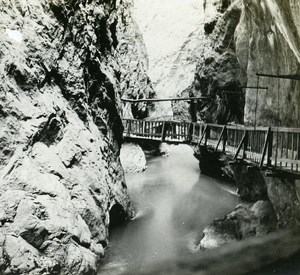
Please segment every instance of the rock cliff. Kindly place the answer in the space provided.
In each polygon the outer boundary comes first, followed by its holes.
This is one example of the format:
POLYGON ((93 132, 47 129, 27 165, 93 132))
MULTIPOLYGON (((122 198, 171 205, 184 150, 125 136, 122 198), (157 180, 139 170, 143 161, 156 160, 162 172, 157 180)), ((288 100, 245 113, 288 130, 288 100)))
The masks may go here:
POLYGON ((205 38, 202 45, 204 49, 199 60, 194 82, 186 91, 199 95, 207 95, 212 96, 212 101, 203 109, 198 108, 198 118, 219 123, 235 122, 253 125, 256 119, 258 125, 282 125, 290 127, 298 127, 300 122, 299 106, 300 98, 300 82, 295 80, 278 80, 271 78, 262 77, 258 80, 255 73, 264 73, 278 75, 290 75, 299 74, 300 58, 300 21, 298 16, 300 9, 300 4, 294 0, 285 1, 265 0, 257 0, 253 1, 247 0, 204 0, 205 21, 204 26, 205 38), (256 89, 243 89, 242 86, 256 86, 256 85, 269 87, 267 91, 263 90, 258 92, 258 100, 256 109, 256 89))
MULTIPOLYGON (((203 12, 202 1, 196 0, 166 0, 162 1, 158 0, 134 0, 135 6, 135 17, 138 24, 143 35, 147 49, 149 58, 149 75, 158 97, 162 98, 169 97, 173 97, 189 86, 193 79, 198 58, 199 58, 202 51, 198 49, 201 47, 203 23, 203 12)), ((168 101, 163 103, 158 103, 155 115, 158 116, 172 115, 172 108, 168 101)))
POLYGON ((121 100, 122 94, 134 96, 145 90, 152 92, 150 84, 148 83, 143 62, 137 61, 144 55, 138 48, 143 43, 136 40, 137 30, 134 37, 128 35, 135 27, 130 12, 130 1, 38 0, 0 0, 0 76, 1 80, 0 95, 0 274, 91 274, 96 272, 96 261, 101 256, 108 242, 108 227, 133 216, 118 152, 122 141, 121 100), (127 84, 128 75, 135 75, 127 84))
MULTIPOLYGON (((148 57, 148 53, 141 33, 138 26, 133 17, 131 11, 135 10, 131 1, 125 1, 126 8, 122 10, 120 15, 122 18, 122 25, 119 25, 118 35, 119 41, 119 56, 118 56, 120 67, 120 78, 121 90, 124 98, 136 99, 147 98, 154 98, 156 94, 152 86, 152 82, 148 75, 149 62, 148 57)), ((129 103, 125 103, 123 106, 123 116, 130 118, 132 117, 142 119, 150 115, 155 111, 155 105, 147 103, 139 103, 135 104, 129 103)))

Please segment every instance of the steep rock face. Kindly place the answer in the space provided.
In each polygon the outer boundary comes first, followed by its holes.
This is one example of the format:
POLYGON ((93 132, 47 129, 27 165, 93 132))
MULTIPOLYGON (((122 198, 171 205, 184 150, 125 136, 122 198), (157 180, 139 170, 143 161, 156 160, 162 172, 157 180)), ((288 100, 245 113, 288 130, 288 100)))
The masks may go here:
MULTIPOLYGON (((0 273, 26 274, 30 273, 39 274, 90 274, 96 271, 96 263, 108 241, 108 228, 110 221, 117 222, 115 214, 122 220, 133 216, 122 169, 119 158, 119 150, 122 139, 122 129, 120 95, 127 92, 124 84, 126 75, 130 70, 138 72, 133 81, 139 81, 143 74, 143 66, 133 65, 128 72, 123 69, 128 59, 137 60, 139 54, 135 44, 130 45, 131 51, 124 46, 128 41, 125 25, 134 29, 128 22, 130 16, 128 2, 118 1, 98 1, 18 0, 10 1, 2 0, 0 15, 2 28, 0 32, 0 76, 2 81, 0 90, 0 273), (129 54, 126 58, 120 55, 125 55, 128 49, 129 54)), ((127 93, 135 93, 132 89, 127 93)))
POLYGON ((208 96, 212 99, 207 102, 198 102, 195 107, 194 119, 210 122, 225 123, 230 122, 243 123, 244 98, 241 87, 243 81, 238 60, 235 53, 235 46, 233 37, 241 15, 240 3, 227 9, 229 2, 227 1, 204 1, 205 19, 203 30, 205 34, 200 48, 201 54, 199 58, 193 83, 187 89, 183 91, 182 95, 187 96, 208 96))
MULTIPOLYGON (((148 70, 149 66, 148 55, 144 40, 140 32, 137 24, 134 20, 130 11, 133 10, 133 5, 131 1, 126 1, 126 7, 119 16, 122 17, 123 24, 118 28, 119 46, 120 78, 122 94, 124 98, 135 99, 148 98, 152 98, 156 96, 156 94, 152 86, 152 83, 148 75, 148 70)), ((153 104, 143 103, 131 104, 133 103, 123 103, 123 115, 128 118, 132 117, 141 119, 151 115, 155 111, 155 107, 153 104)))
POLYGON ((261 78, 257 80, 256 73, 292 75, 299 73, 300 33, 300 24, 298 16, 300 9, 299 3, 293 0, 288 1, 262 0, 251 1, 245 0, 228 1, 224 0, 205 0, 204 5, 206 20, 204 26, 206 37, 204 44, 205 49, 200 59, 195 80, 188 91, 195 94, 212 96, 212 102, 207 104, 206 108, 198 107, 198 117, 208 121, 223 123, 234 121, 241 123, 244 119, 247 124, 254 124, 256 118, 257 124, 270 125, 299 126, 299 111, 298 104, 300 100, 300 81, 282 80, 278 81, 272 78, 261 78), (258 100, 256 109, 256 89, 242 89, 241 86, 256 86, 257 84, 269 87, 267 91, 263 90, 258 92, 258 100), (244 102, 245 100, 245 116, 243 120, 244 102))
MULTIPOLYGON (((192 82, 198 58, 201 52, 199 49, 202 39, 203 20, 202 13, 203 15, 202 1, 196 0, 164 0, 163 2, 159 0, 134 0, 135 4, 135 17, 143 35, 148 52, 149 58, 149 74, 158 97, 162 98, 169 97, 174 97, 178 93, 185 89, 192 82)), ((172 115, 172 108, 170 102, 158 103, 156 111, 153 115, 159 116, 172 115)))
MULTIPOLYGON (((300 11, 300 3, 294 0, 286 1, 263 0, 265 1, 243 1, 243 11, 240 23, 235 35, 237 54, 242 70, 247 73, 247 84, 252 85, 256 83, 255 76, 256 72, 287 75, 292 74, 299 74, 300 66, 300 20, 298 15, 300 11), (241 29, 245 30, 241 33, 241 29)), ((300 99, 300 81, 280 80, 266 78, 260 79, 260 85, 269 87, 268 92, 263 91, 259 92, 257 114, 257 120, 259 124, 266 124, 277 125, 292 127, 300 127, 300 121, 299 105, 300 99)), ((253 91, 247 90, 246 97, 245 119, 247 123, 252 123, 255 118, 255 95, 253 91)))

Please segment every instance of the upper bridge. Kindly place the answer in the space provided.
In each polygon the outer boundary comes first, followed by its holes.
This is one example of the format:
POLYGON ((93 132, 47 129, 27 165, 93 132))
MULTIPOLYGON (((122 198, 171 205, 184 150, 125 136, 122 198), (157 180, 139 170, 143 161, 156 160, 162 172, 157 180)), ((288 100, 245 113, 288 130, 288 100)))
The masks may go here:
POLYGON ((130 119, 123 119, 124 129, 124 136, 133 139, 144 139, 153 140, 175 144, 183 143, 198 146, 204 146, 214 151, 221 151, 233 157, 233 159, 244 159, 255 163, 261 167, 268 167, 296 173, 300 173, 300 128, 262 127, 247 127, 236 125, 222 125, 188 122, 166 121, 150 121, 130 119))

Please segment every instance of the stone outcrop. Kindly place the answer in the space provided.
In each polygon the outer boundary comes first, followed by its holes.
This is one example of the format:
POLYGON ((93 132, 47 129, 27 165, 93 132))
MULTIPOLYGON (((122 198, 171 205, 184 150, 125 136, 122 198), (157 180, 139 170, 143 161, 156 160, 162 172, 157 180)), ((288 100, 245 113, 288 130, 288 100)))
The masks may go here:
MULTIPOLYGON (((244 99, 241 86, 243 83, 244 85, 238 59, 235 53, 234 34, 241 16, 240 3, 228 8, 229 1, 204 1, 204 15, 205 21, 203 25, 201 43, 198 50, 201 53, 198 59, 197 66, 192 84, 185 89, 180 95, 183 96, 207 96, 212 98, 209 102, 198 102, 196 105, 196 110, 195 114, 191 115, 194 120, 201 120, 207 122, 216 122, 220 124, 224 124, 228 122, 243 123, 244 99), (222 4, 218 2, 227 2, 222 4)), ((178 103, 175 108, 183 112, 184 106, 180 107, 178 103)))
POLYGON ((258 201, 253 204, 239 204, 234 211, 223 218, 215 219, 210 226, 206 227, 204 231, 204 236, 197 249, 215 248, 233 241, 246 239, 255 236, 262 236, 274 231, 277 227, 277 220, 272 205, 269 201, 258 201))
POLYGON ((144 171, 146 168, 146 160, 145 155, 142 149, 138 144, 130 143, 124 143, 121 148, 120 157, 123 169, 124 169, 125 173, 136 173, 144 171))
POLYGON ((287 1, 263 0, 252 1, 244 0, 229 1, 225 0, 204 0, 205 19, 204 30, 206 36, 202 46, 204 50, 200 58, 194 82, 185 92, 200 95, 208 95, 212 97, 212 101, 205 106, 198 106, 198 119, 210 122, 226 123, 231 122, 253 124, 255 120, 256 90, 250 89, 244 90, 241 86, 266 86, 270 89, 258 92, 257 114, 256 116, 257 124, 264 125, 280 125, 292 127, 299 127, 299 120, 298 103, 300 99, 300 81, 278 80, 263 77, 257 82, 256 73, 260 73, 290 75, 299 74, 300 64, 300 22, 298 16, 300 9, 300 5, 297 1, 291 0, 287 1), (244 115, 244 104, 245 106, 245 118, 244 115))
POLYGON ((267 188, 268 196, 272 204, 277 217, 278 223, 278 228, 284 228, 292 226, 298 225, 300 221, 300 197, 299 180, 291 178, 286 175, 283 177, 279 175, 276 177, 265 177, 265 181, 267 188))
POLYGON ((196 156, 200 159, 200 168, 207 174, 214 177, 220 177, 226 166, 232 173, 230 179, 234 178, 235 183, 237 187, 237 192, 243 202, 231 213, 222 218, 215 219, 203 232, 203 238, 199 244, 198 249, 218 247, 227 243, 248 238, 254 236, 260 236, 279 229, 293 228, 299 224, 300 218, 299 180, 292 174, 287 172, 262 170, 256 165, 249 162, 237 161, 233 162, 229 157, 218 153, 205 151, 202 147, 202 154, 196 156), (215 175, 212 174, 215 169, 215 175))
POLYGON ((122 94, 136 94, 148 87, 143 64, 137 61, 143 56, 133 38, 128 37, 130 30, 135 30, 130 11, 130 2, 116 1, 26 0, 1 1, 0 18, 2 28, 0 34, 0 188, 0 274, 92 274, 96 272, 96 260, 101 257, 108 242, 108 226, 132 217, 132 211, 125 184, 124 173, 119 160, 119 150, 122 142, 121 99, 122 94), (135 72, 134 76, 131 80, 130 87, 142 87, 140 91, 127 88, 125 80, 135 72), (130 59, 130 68, 125 67, 130 59))
POLYGON ((234 182, 235 178, 234 177, 234 173, 232 169, 229 164, 229 161, 233 161, 230 157, 223 153, 204 146, 200 146, 194 150, 194 155, 199 161, 199 166, 201 173, 208 176, 222 179, 230 182, 234 182))
POLYGON ((238 193, 242 200, 253 202, 260 200, 267 200, 268 198, 267 186, 264 178, 264 174, 261 172, 260 168, 256 166, 249 163, 237 162, 230 166, 233 170, 234 177, 236 184, 238 188, 238 193))

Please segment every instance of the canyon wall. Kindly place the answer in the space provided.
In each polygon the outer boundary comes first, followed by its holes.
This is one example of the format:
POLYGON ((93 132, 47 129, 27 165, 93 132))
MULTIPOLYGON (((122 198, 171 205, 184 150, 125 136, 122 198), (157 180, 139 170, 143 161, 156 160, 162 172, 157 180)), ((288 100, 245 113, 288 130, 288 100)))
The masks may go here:
MULTIPOLYGON (((143 35, 147 49, 149 58, 149 74, 155 90, 159 98, 174 97, 188 86, 189 86, 193 79, 197 61, 201 53, 199 49, 201 45, 203 29, 203 9, 201 0, 163 0, 134 0, 135 6, 135 10, 134 14, 137 22, 143 35)), ((172 116, 172 108, 170 102, 156 103, 157 107, 154 116, 172 116)))
POLYGON ((145 91, 152 94, 151 85, 147 79, 143 58, 142 41, 137 39, 138 33, 130 14, 131 2, 115 0, 105 1, 41 0, 0 0, 0 76, 1 80, 0 97, 0 274, 95 274, 97 261, 103 254, 108 242, 108 227, 130 218, 133 214, 119 157, 119 151, 122 140, 121 102, 120 97, 124 95, 133 97, 145 91), (127 81, 129 75, 134 77, 127 81))
POLYGON ((205 21, 204 26, 205 38, 203 42, 204 51, 199 60, 194 82, 186 91, 199 95, 208 95, 212 97, 212 101, 205 106, 198 107, 198 118, 211 122, 225 123, 230 122, 245 123, 253 126, 256 120, 258 125, 276 125, 292 127, 299 127, 300 123, 299 103, 300 99, 300 81, 269 78, 263 77, 257 80, 256 73, 280 75, 292 75, 299 74, 300 58, 300 20, 298 16, 300 9, 300 4, 296 1, 254 0, 256 1, 242 0, 231 1, 227 0, 204 0, 205 21), (243 86, 256 86, 256 85, 268 87, 268 90, 259 90, 257 96, 257 108, 256 105, 256 89, 244 89, 243 86), (242 114, 245 109, 245 116, 242 114))
MULTIPOLYGON (((135 99, 150 98, 154 98, 156 94, 153 88, 152 83, 148 75, 149 63, 147 50, 144 43, 144 39, 141 34, 139 28, 132 15, 132 11, 134 10, 134 4, 130 1, 125 1, 126 8, 121 11, 120 16, 122 19, 122 25, 119 25, 117 32, 119 44, 118 49, 119 53, 118 58, 120 66, 120 81, 122 94, 124 98, 135 99)), ((153 104, 146 103, 140 102, 142 103, 123 103, 122 109, 124 117, 130 118, 133 117, 138 119, 142 119, 150 115, 155 112, 156 106, 153 104)))

